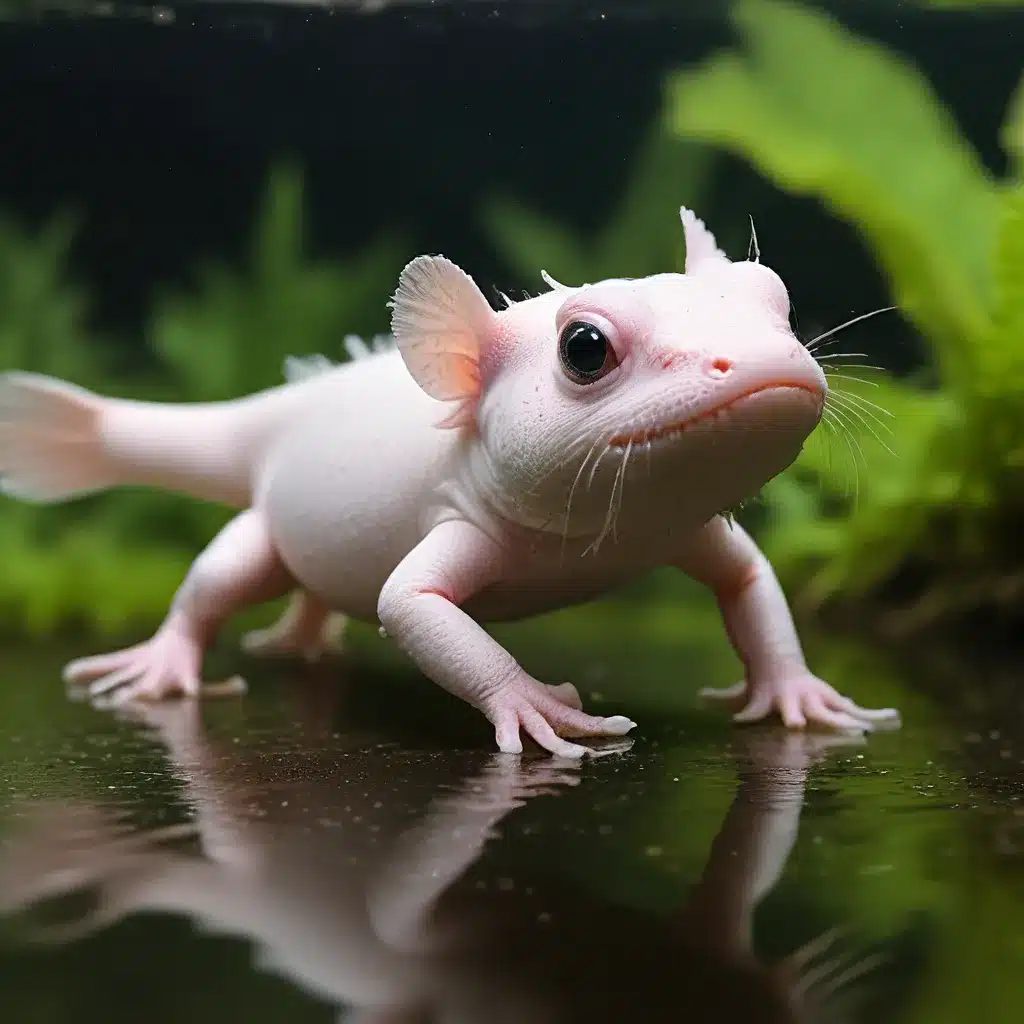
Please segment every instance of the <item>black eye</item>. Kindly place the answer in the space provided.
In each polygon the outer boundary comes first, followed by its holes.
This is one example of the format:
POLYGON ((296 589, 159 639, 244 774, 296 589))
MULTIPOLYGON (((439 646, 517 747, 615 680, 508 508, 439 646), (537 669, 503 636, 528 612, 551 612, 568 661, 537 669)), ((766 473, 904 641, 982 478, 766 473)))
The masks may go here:
POLYGON ((569 377, 578 384, 588 384, 596 382, 613 369, 618 362, 614 349, 600 330, 592 324, 580 321, 575 321, 568 324, 563 330, 559 340, 559 354, 562 365, 569 377))

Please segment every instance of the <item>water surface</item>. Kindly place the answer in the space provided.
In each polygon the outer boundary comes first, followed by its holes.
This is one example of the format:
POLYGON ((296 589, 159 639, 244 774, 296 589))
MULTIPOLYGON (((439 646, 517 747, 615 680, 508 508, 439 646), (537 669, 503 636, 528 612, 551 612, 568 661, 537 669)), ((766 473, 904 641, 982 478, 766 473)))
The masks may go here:
MULTIPOLYGON (((650 606, 603 640, 592 610, 510 630, 519 654, 554 680, 571 661, 590 683, 588 699, 628 709, 641 724, 635 738, 579 765, 529 752, 519 760, 492 754, 489 732, 474 713, 388 661, 387 643, 364 637, 346 663, 307 670, 265 665, 250 672, 251 691, 244 700, 109 713, 67 700, 57 680, 62 651, 10 651, 5 659, 1 897, 6 919, 0 965, 6 1020, 393 1022, 450 1021, 1000 1021, 1017 1020, 1024 934, 1016 777, 1021 758, 1000 739, 954 730, 912 689, 900 697, 905 727, 860 743, 791 735, 778 728, 737 729, 693 705, 694 683, 724 683, 736 669, 716 635, 693 610, 694 638, 657 643, 658 615, 650 606), (571 628, 583 616, 591 639, 576 647, 571 628), (999 767, 999 786, 986 787, 988 760, 999 767)), ((897 684, 876 654, 810 642, 815 659, 861 701, 882 703, 897 684)))

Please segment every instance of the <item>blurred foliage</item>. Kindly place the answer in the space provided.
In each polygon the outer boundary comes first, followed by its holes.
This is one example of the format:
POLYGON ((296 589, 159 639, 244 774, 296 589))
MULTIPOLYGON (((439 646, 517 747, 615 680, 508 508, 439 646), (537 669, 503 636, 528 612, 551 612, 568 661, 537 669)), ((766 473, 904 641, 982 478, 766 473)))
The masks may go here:
MULTIPOLYGON (((156 368, 144 376, 126 378, 86 330, 88 305, 83 292, 66 278, 74 222, 62 216, 35 237, 6 222, 0 223, 0 366, 53 374, 113 394, 136 398, 196 401, 234 397, 281 382, 285 356, 319 353, 343 360, 342 338, 352 332, 374 333, 387 325, 386 299, 408 254, 398 237, 385 237, 349 263, 316 262, 305 255, 301 176, 284 165, 272 173, 244 269, 209 264, 200 269, 196 288, 188 294, 163 294, 156 302, 145 344, 156 368)), ((105 634, 151 629, 160 619, 190 563, 230 515, 229 511, 184 497, 135 488, 58 506, 38 507, 5 500, 0 508, 0 628, 7 632, 42 636, 70 625, 105 634)))
POLYGON ((1019 91, 1010 107, 1001 139, 1017 165, 1007 180, 992 179, 918 69, 885 48, 854 36, 828 16, 786 2, 742 0, 733 11, 747 50, 719 54, 699 68, 674 75, 667 89, 668 127, 687 140, 713 145, 748 160, 780 189, 817 199, 859 231, 889 282, 895 305, 929 343, 939 386, 897 382, 836 362, 829 354, 851 348, 838 337, 818 350, 834 372, 836 435, 829 444, 809 444, 794 470, 774 481, 764 494, 774 515, 764 541, 769 555, 808 611, 842 593, 845 600, 864 598, 914 574, 888 627, 904 634, 978 606, 1005 608, 1017 600, 1024 582, 1015 525, 1023 509, 1024 409, 1019 400, 1024 366, 1024 191, 1020 173, 1023 98, 1019 91), (839 374, 862 377, 876 387, 852 381, 839 374), (893 449, 894 456, 879 449, 875 437, 893 449))

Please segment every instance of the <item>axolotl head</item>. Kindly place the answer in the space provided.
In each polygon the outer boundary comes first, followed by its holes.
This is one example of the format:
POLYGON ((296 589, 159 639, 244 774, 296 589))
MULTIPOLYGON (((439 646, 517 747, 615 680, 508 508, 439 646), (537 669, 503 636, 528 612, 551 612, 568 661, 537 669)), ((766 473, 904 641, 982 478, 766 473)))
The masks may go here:
POLYGON ((466 273, 442 257, 418 257, 405 268, 392 303, 394 336, 410 373, 428 395, 453 405, 441 427, 464 428, 476 451, 476 472, 504 512, 522 523, 582 536, 605 530, 619 511, 650 529, 656 522, 693 526, 748 499, 794 460, 823 415, 827 389, 824 372, 790 328, 788 292, 777 274, 757 260, 729 261, 703 223, 685 208, 681 212, 686 244, 685 272, 567 287, 543 275, 551 290, 496 312, 466 273))

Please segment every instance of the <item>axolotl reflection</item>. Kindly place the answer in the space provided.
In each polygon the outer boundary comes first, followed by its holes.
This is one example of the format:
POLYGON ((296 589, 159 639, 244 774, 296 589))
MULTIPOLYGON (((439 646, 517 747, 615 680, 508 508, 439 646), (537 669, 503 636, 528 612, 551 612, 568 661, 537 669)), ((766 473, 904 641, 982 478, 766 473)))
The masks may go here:
POLYGON ((346 783, 303 769, 285 785, 252 784, 260 773, 239 754, 218 750, 205 734, 196 704, 185 702, 140 710, 163 743, 195 813, 195 824, 145 832, 130 828, 114 810, 92 805, 43 804, 21 809, 22 821, 0 865, 0 907, 6 914, 29 913, 40 901, 87 891, 95 896, 94 912, 59 928, 31 931, 38 941, 68 942, 145 911, 187 916, 207 931, 244 937, 256 945, 260 963, 337 1008, 339 1024, 567 1024, 571 1022, 700 1020, 758 1022, 833 1021, 873 959, 837 959, 829 934, 775 964, 764 964, 752 948, 754 909, 778 881, 796 838, 808 771, 829 746, 855 740, 757 729, 737 737, 739 784, 701 877, 683 905, 660 916, 612 904, 557 879, 534 879, 511 892, 473 881, 473 872, 500 822, 526 801, 580 784, 579 762, 486 756, 451 787, 438 777, 426 814, 411 822, 407 806, 394 807, 394 764, 375 756, 346 783))

